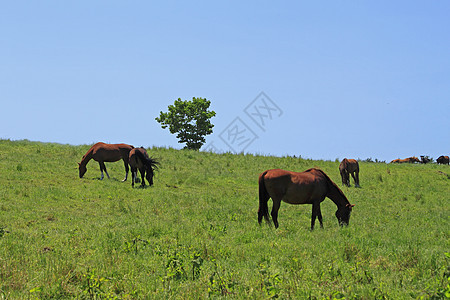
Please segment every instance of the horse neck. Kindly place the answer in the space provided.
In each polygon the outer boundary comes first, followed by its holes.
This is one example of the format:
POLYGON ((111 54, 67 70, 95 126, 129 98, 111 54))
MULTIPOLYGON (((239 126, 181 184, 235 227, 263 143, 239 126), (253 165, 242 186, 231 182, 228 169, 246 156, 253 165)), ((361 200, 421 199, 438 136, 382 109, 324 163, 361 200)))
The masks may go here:
POLYGON ((82 165, 86 165, 93 157, 92 151, 92 147, 83 157, 80 164, 82 165))
POLYGON ((329 188, 327 196, 329 198, 335 203, 338 208, 344 207, 349 204, 349 201, 348 200, 341 190, 330 180, 329 184, 329 188))

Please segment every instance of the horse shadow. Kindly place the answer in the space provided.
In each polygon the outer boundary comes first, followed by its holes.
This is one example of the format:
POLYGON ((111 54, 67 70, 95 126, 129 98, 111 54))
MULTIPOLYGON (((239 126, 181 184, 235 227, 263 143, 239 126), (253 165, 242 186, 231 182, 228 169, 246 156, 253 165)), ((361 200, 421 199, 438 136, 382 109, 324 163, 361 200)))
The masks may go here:
POLYGON ((350 185, 346 186, 348 185, 342 185, 345 187, 349 188, 354 187, 355 188, 362 189, 362 186, 360 185, 350 185))
POLYGON ((94 177, 89 180, 96 181, 109 181, 118 182, 122 182, 122 180, 118 180, 120 179, 109 177, 111 178, 103 178, 103 179, 100 177, 94 177))

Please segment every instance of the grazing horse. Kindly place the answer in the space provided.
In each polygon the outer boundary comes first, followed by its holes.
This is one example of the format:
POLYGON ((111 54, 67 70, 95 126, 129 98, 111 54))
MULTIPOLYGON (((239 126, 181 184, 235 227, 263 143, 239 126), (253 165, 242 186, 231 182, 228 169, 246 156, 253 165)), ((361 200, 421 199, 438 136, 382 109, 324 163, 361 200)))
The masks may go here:
POLYGON ((355 187, 360 187, 359 182, 359 166, 358 162, 354 159, 350 159, 344 158, 340 164, 339 167, 343 185, 350 187, 350 178, 349 173, 353 178, 355 183, 355 187))
POLYGON ((390 163, 415 163, 415 162, 419 163, 421 161, 418 158, 413 156, 414 157, 411 157, 403 159, 396 159, 391 161, 390 163))
POLYGON ((336 205, 338 209, 335 214, 341 226, 348 225, 353 205, 349 203, 348 199, 334 182, 321 170, 316 168, 312 168, 300 173, 277 169, 268 170, 259 175, 259 199, 258 222, 261 223, 263 217, 270 223, 268 208, 268 199, 272 198, 273 204, 271 214, 276 229, 278 226, 278 211, 280 207, 281 201, 291 204, 312 204, 311 230, 314 229, 315 219, 318 218, 320 223, 321 228, 323 228, 322 215, 321 216, 320 204, 326 197, 330 198, 336 205))
POLYGON ((99 163, 101 174, 101 181, 104 177, 103 172, 104 170, 108 178, 110 178, 105 166, 104 162, 115 162, 121 159, 124 161, 125 170, 126 172, 125 177, 123 181, 127 180, 129 169, 128 165, 129 153, 134 147, 130 145, 124 144, 109 144, 98 142, 91 147, 83 157, 79 165, 79 177, 82 178, 87 170, 86 166, 89 161, 93 159, 99 163))
POLYGON ((444 155, 441 156, 435 161, 439 164, 445 164, 449 165, 449 156, 442 156, 444 155))
POLYGON ((129 156, 129 163, 131 168, 132 176, 132 186, 133 188, 136 181, 137 175, 137 169, 139 169, 141 176, 142 181, 141 182, 141 186, 144 187, 145 183, 144 177, 146 178, 150 186, 153 185, 154 168, 157 168, 158 162, 152 158, 148 156, 147 151, 142 147, 138 148, 135 148, 130 151, 129 156))

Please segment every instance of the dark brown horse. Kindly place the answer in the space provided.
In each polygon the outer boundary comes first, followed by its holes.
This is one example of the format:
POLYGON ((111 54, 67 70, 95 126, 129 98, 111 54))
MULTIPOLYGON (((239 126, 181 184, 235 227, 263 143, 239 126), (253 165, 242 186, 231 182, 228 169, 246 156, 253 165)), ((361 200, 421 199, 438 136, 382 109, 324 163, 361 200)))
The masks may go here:
POLYGON ((149 156, 145 148, 141 147, 139 148, 135 148, 130 151, 129 156, 129 163, 131 168, 132 176, 132 184, 133 188, 136 181, 138 168, 141 175, 141 186, 144 187, 145 183, 144 177, 146 178, 150 186, 153 185, 154 170, 159 163, 154 159, 149 156))
POLYGON ((419 163, 421 161, 418 158, 413 156, 414 157, 411 157, 403 159, 396 159, 391 161, 390 163, 415 163, 415 162, 419 163))
POLYGON ((344 158, 340 164, 339 167, 343 185, 350 187, 350 173, 353 178, 355 183, 355 187, 360 187, 359 182, 359 165, 357 161, 358 160, 344 158))
POLYGON ((432 158, 431 160, 428 156, 422 156, 424 155, 420 156, 420 161, 422 164, 426 164, 432 162, 432 158))
POLYGON ((320 204, 326 197, 330 198, 336 205, 338 209, 335 214, 341 226, 348 225, 353 205, 349 203, 348 199, 334 182, 321 170, 316 168, 312 168, 300 173, 277 169, 268 170, 262 173, 259 177, 259 199, 258 222, 261 223, 263 217, 270 223, 268 208, 268 199, 272 198, 273 203, 271 215, 276 228, 278 228, 278 211, 280 207, 281 201, 291 204, 312 204, 311 231, 314 227, 316 217, 319 219, 320 225, 323 229, 322 214, 321 216, 320 204))
POLYGON ((445 156, 443 155, 441 156, 435 161, 439 164, 445 164, 449 165, 449 156, 445 156))
POLYGON ((82 178, 87 170, 86 166, 89 161, 93 159, 99 163, 101 174, 101 181, 104 177, 103 172, 104 170, 108 178, 110 178, 105 166, 104 162, 115 162, 121 159, 125 162, 124 163, 126 173, 125 177, 123 181, 127 180, 129 169, 128 165, 129 153, 134 147, 130 145, 124 144, 109 144, 98 142, 91 147, 83 157, 79 165, 79 177, 82 178))

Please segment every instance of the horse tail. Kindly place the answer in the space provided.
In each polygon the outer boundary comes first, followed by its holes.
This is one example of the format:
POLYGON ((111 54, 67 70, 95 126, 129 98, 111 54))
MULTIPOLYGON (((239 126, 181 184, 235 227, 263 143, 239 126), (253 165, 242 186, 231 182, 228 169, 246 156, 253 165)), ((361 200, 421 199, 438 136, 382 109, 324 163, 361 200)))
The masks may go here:
POLYGON ((266 176, 267 171, 264 171, 259 177, 259 182, 258 180, 259 186, 259 200, 258 221, 260 225, 263 217, 265 218, 267 222, 270 222, 269 216, 268 203, 267 203, 270 196, 265 186, 264 180, 265 174, 266 176))
POLYGON ((356 169, 359 173, 359 164, 357 159, 356 162, 356 169))

